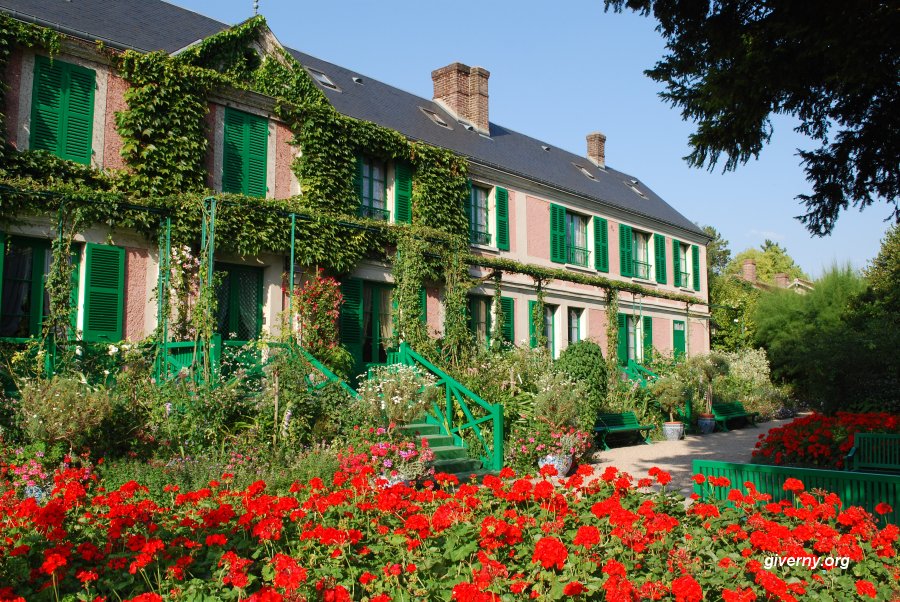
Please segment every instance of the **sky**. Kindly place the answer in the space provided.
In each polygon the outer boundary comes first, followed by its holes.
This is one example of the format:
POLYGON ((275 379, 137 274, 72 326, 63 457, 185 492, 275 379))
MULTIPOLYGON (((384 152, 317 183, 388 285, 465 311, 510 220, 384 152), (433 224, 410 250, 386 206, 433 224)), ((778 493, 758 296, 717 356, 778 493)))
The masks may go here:
MULTIPOLYGON (((408 0, 345 0, 317 1, 259 0, 259 9, 280 43, 426 98, 432 98, 431 71, 455 61, 489 69, 489 114, 492 122, 584 156, 586 133, 599 130, 606 135, 606 164, 639 179, 690 220, 717 228, 734 254, 770 239, 781 244, 805 271, 814 278, 836 263, 862 269, 877 253, 888 226, 889 206, 880 201, 861 212, 853 208, 842 213, 831 236, 812 237, 795 217, 805 211, 795 196, 812 191, 796 155, 797 148, 810 149, 818 146, 793 130, 797 122, 787 116, 773 118, 774 136, 758 158, 730 173, 688 167, 684 160, 693 126, 657 95, 664 87, 643 75, 666 50, 654 19, 630 13, 604 12, 602 0, 553 2, 533 0, 456 0, 450 4, 408 0)), ((253 15, 253 0, 176 0, 172 3, 233 25, 253 15)))

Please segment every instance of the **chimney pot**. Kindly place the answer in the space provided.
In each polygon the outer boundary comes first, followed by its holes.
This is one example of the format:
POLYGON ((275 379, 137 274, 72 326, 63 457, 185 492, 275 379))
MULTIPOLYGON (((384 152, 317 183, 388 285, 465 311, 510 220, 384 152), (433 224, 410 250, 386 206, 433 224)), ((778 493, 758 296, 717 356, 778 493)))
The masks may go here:
POLYGON ((752 283, 756 283, 757 279, 757 267, 755 261, 752 259, 745 259, 742 263, 742 271, 743 279, 748 282, 752 283))
POLYGON ((600 168, 605 168, 605 148, 606 136, 600 132, 592 132, 586 136, 587 144, 587 156, 590 161, 600 168))

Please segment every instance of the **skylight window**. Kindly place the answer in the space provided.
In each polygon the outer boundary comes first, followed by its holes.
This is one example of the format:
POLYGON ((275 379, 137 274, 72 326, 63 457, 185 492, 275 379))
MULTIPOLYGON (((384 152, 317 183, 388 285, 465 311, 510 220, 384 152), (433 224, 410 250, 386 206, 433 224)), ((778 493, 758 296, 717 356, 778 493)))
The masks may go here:
POLYGON ((649 198, 638 188, 639 181, 635 179, 631 179, 624 182, 630 188, 643 199, 649 198))
POLYGON ((550 147, 546 145, 542 145, 542 147, 541 147, 544 151, 548 152, 552 149, 550 147))
POLYGON ((582 165, 577 164, 573 163, 573 167, 574 166, 578 169, 587 177, 592 180, 596 180, 596 178, 587 168, 582 165))
POLYGON ((339 87, 332 81, 328 75, 323 72, 317 70, 309 67, 306 67, 308 71, 311 75, 318 83, 327 88, 338 91, 341 91, 339 87))
POLYGON ((363 85, 364 82, 363 81, 359 76, 353 76, 352 79, 356 84, 363 85))
POLYGON ((428 117, 436 124, 447 129, 453 129, 440 115, 435 112, 430 110, 423 107, 419 107, 422 112, 428 117))

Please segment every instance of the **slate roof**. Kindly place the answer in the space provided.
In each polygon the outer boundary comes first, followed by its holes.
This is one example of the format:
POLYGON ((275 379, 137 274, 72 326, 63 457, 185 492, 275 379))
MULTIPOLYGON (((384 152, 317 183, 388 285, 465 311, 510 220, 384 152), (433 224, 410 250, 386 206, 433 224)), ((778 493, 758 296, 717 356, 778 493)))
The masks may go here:
MULTIPOLYGON (((674 225, 703 238, 708 238, 699 228, 634 177, 607 167, 603 171, 584 158, 491 122, 489 138, 466 129, 437 104, 358 73, 297 51, 288 49, 302 64, 325 73, 342 91, 321 87, 336 110, 348 116, 369 121, 395 130, 411 138, 455 151, 477 163, 527 178, 597 202, 599 213, 607 205, 674 225), (436 112, 453 128, 447 129, 435 124, 419 107, 436 112), (595 178, 588 178, 577 166, 585 167, 595 178), (636 181, 641 196, 632 187, 632 181, 636 181)), ((116 46, 173 52, 230 26, 160 0, 0 0, 0 9, 19 19, 33 21, 88 39, 99 39, 116 46)))

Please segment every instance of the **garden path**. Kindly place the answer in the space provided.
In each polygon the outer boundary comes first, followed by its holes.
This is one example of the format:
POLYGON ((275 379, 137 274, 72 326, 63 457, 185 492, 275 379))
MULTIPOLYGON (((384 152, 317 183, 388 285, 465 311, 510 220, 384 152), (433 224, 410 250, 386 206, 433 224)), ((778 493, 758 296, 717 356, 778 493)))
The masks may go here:
POLYGON ((593 466, 601 472, 609 466, 613 466, 632 475, 636 479, 646 477, 649 469, 655 465, 671 474, 672 482, 668 487, 668 491, 677 491, 688 497, 692 492, 693 486, 691 465, 693 460, 699 459, 729 462, 750 463, 752 451, 760 435, 767 433, 770 429, 785 425, 793 419, 781 419, 760 423, 757 428, 750 426, 736 428, 728 432, 718 432, 707 435, 686 435, 681 441, 655 441, 650 445, 639 444, 623 447, 616 447, 594 456, 593 466))

